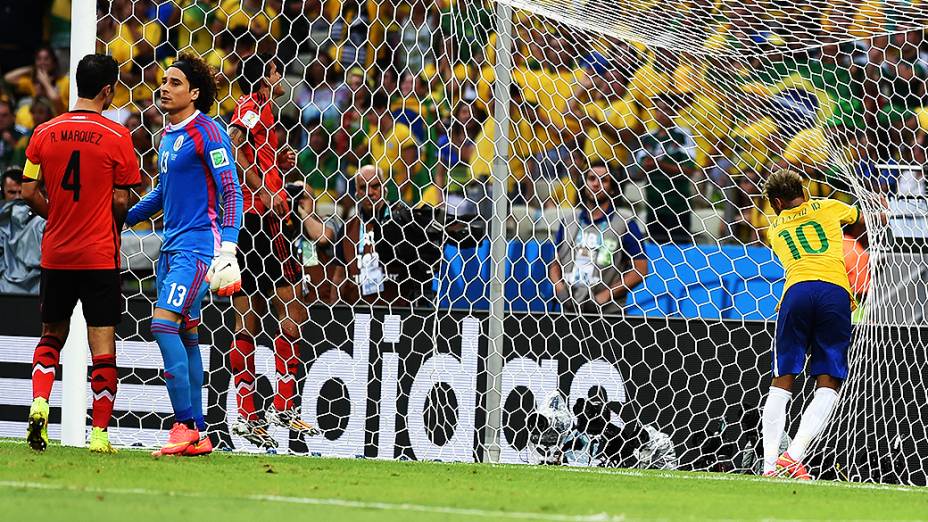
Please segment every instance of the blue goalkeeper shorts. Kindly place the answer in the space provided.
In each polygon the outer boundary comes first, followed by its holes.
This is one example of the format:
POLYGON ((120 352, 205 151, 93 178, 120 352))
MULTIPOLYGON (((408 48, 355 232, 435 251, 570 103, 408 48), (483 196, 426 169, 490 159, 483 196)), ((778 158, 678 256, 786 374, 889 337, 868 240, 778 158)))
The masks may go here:
POLYGON ((210 263, 202 257, 195 254, 184 252, 162 252, 159 258, 156 269, 156 282, 158 298, 156 307, 178 313, 183 317, 182 329, 186 329, 198 326, 200 319, 201 303, 207 291, 206 274, 210 263))
POLYGON ((819 281, 804 281, 791 286, 783 297, 776 323, 776 334, 772 362, 774 376, 796 375, 802 372, 808 355, 810 360, 808 370, 809 376, 826 375, 845 380, 848 374, 848 351, 851 340, 851 300, 847 290, 835 284, 819 281))

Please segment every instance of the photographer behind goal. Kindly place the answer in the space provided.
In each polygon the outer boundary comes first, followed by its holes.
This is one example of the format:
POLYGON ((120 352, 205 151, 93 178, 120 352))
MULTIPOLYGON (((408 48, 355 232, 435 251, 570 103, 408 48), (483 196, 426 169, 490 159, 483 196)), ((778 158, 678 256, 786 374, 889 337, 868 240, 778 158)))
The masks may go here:
POLYGON ((587 398, 578 398, 573 407, 573 414, 568 410, 567 401, 556 391, 543 400, 541 405, 527 417, 526 424, 529 434, 529 462, 543 464, 651 469, 678 469, 678 459, 671 437, 650 425, 643 424, 634 416, 620 425, 611 421, 613 412, 620 417, 626 412, 620 404, 607 401, 602 388, 596 387, 590 390, 587 398))
POLYGON ((367 165, 359 169, 353 180, 355 205, 345 223, 341 236, 335 244, 336 255, 345 267, 346 279, 337 286, 340 301, 353 305, 361 303, 398 306, 431 305, 432 285, 445 243, 455 243, 462 247, 473 246, 485 236, 485 226, 480 220, 464 221, 448 221, 443 210, 428 205, 412 209, 402 201, 390 205, 385 198, 383 172, 375 166, 367 165))

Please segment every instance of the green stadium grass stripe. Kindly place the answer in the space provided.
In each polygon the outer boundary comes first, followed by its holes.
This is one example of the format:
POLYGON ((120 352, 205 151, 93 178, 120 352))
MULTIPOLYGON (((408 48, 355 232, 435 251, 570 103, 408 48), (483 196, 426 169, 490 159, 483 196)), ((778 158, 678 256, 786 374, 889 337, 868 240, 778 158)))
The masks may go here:
MULTIPOLYGON (((603 513, 591 515, 569 515, 462 508, 403 503, 370 502, 339 499, 266 495, 249 495, 242 497, 233 497, 254 501, 335 507, 370 510, 409 512, 487 518, 500 518, 522 520, 536 520, 556 522, 623 522, 625 517, 603 513)), ((156 496, 199 498, 214 498, 218 499, 229 498, 192 492, 163 491, 140 488, 101 488, 89 486, 83 487, 20 481, 0 481, 0 488, 15 489, 27 489, 80 492, 94 494, 156 496)))
POLYGON ((893 491, 920 494, 928 494, 928 487, 856 482, 847 482, 827 480, 818 480, 804 481, 740 474, 730 474, 707 472, 642 470, 626 469, 607 469, 591 467, 553 466, 529 466, 522 464, 485 464, 492 467, 503 468, 515 467, 535 469, 540 471, 547 470, 552 473, 564 472, 571 473, 584 473, 643 478, 663 478, 675 480, 758 482, 762 483, 798 485, 804 487, 832 487, 836 488, 889 491, 893 491))

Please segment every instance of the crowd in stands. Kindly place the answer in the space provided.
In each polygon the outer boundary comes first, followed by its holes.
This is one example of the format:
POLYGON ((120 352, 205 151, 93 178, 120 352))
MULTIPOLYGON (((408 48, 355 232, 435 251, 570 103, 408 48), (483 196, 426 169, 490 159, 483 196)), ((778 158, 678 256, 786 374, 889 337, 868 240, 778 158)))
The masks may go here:
MULTIPOLYGON (((98 49, 118 59, 121 81, 109 116, 130 128, 149 188, 157 175, 156 144, 164 121, 153 103, 162 72, 178 50, 193 49, 215 66, 222 93, 214 113, 227 121, 241 92, 235 80, 239 61, 256 52, 273 52, 284 62, 287 95, 279 100, 279 142, 297 151, 296 166, 285 174, 288 182, 303 182, 312 196, 312 207, 348 220, 354 179, 362 165, 375 165, 384 174, 384 195, 391 204, 442 206, 454 213, 485 213, 489 208, 499 94, 509 97, 510 149, 506 189, 510 207, 526 207, 535 221, 561 207, 550 236, 556 237, 561 218, 583 201, 579 194, 592 165, 604 164, 616 181, 616 202, 641 219, 642 233, 653 241, 686 243, 714 239, 749 244, 762 242, 768 211, 761 199, 762 180, 773 167, 793 167, 810 177, 810 194, 851 199, 847 171, 868 189, 880 193, 924 193, 923 167, 928 143, 928 43, 922 30, 870 38, 881 18, 869 12, 848 19, 861 40, 798 51, 783 45, 791 29, 763 16, 762 0, 743 2, 753 16, 714 18, 702 53, 679 52, 597 36, 518 10, 514 17, 511 89, 497 93, 493 3, 476 0, 411 0, 400 2, 369 0, 115 0, 98 2, 98 49), (708 52, 719 49, 749 49, 738 58, 708 52)), ((5 95, 0 102, 0 168, 20 163, 32 128, 65 110, 69 89, 61 49, 42 47, 35 52, 33 63, 3 73, 5 95)), ((826 14, 809 31, 827 31, 826 14)))

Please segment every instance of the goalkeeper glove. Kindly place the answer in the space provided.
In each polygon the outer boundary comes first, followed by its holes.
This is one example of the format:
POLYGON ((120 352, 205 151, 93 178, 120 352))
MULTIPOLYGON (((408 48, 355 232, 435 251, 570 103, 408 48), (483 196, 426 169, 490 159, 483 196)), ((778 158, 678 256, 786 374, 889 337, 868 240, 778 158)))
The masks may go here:
POLYGON ((241 275, 236 256, 236 252, 237 244, 230 242, 222 242, 218 255, 215 256, 207 273, 206 278, 210 286, 210 290, 217 293, 221 296, 230 296, 237 292, 241 289, 241 275))

